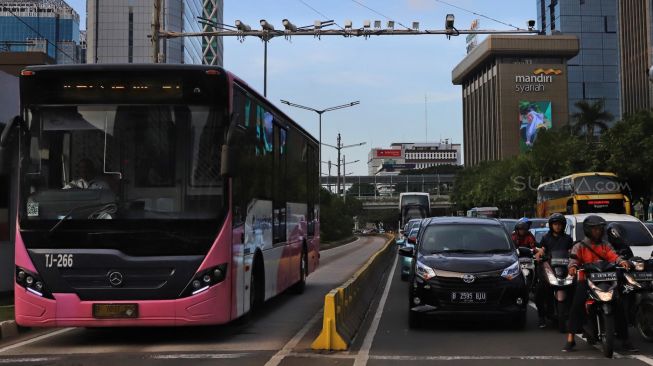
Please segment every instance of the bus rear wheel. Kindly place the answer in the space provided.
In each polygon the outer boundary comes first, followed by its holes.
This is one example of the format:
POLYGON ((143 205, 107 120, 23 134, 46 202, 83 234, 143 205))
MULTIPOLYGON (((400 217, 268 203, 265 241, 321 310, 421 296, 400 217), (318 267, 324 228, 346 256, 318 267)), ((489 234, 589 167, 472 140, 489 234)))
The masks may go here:
POLYGON ((304 246, 302 253, 299 268, 300 278, 298 282, 293 285, 291 289, 292 293, 297 294, 301 294, 304 292, 306 285, 306 280, 308 272, 308 261, 306 248, 304 246))

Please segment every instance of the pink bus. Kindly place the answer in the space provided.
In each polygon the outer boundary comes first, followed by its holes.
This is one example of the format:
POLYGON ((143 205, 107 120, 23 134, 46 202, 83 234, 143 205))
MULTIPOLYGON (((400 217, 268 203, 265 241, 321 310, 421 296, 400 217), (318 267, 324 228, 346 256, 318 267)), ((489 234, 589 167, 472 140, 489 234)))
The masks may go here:
POLYGON ((318 142, 282 112, 229 72, 215 67, 176 65, 78 65, 29 67, 20 73, 21 116, 10 123, 1 143, 17 146, 19 159, 19 188, 15 243, 15 313, 18 324, 33 327, 66 326, 101 327, 130 326, 176 326, 226 323, 261 307, 266 300, 286 290, 302 293, 307 275, 317 268, 319 260, 319 177, 318 142))

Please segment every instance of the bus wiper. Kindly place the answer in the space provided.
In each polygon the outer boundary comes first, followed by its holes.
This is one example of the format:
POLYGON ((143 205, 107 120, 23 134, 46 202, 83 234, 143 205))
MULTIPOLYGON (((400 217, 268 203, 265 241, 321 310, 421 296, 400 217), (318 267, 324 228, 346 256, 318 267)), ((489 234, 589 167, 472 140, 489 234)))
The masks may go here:
MULTIPOLYGON (((51 234, 67 219, 71 217, 71 215, 80 210, 87 209, 94 209, 92 208, 107 206, 107 209, 117 208, 118 204, 117 202, 113 202, 109 203, 104 202, 102 203, 98 203, 91 205, 78 206, 73 208, 54 224, 49 230, 49 234, 51 234)), ((103 209, 99 211, 104 211, 103 209)))

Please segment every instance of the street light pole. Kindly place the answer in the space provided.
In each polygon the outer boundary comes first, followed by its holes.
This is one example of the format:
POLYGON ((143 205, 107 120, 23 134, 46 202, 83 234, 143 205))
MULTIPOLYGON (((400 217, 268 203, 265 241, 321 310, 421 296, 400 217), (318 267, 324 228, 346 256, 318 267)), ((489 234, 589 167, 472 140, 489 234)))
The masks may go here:
MULTIPOLYGON (((356 101, 345 104, 327 108, 319 110, 317 109, 305 106, 290 102, 286 100, 279 100, 284 104, 294 107, 311 111, 317 113, 319 116, 319 158, 321 162, 322 138, 321 140, 322 134, 322 114, 332 111, 345 108, 351 107, 360 104, 360 101, 356 101)), ((320 166, 320 174, 321 172, 321 164, 320 166)))
POLYGON ((336 146, 325 143, 321 144, 330 147, 335 148, 338 152, 337 159, 338 157, 337 165, 337 169, 338 175, 336 183, 336 191, 339 195, 340 189, 340 163, 341 165, 340 156, 340 150, 346 148, 361 146, 366 144, 366 142, 356 143, 358 144, 345 145, 343 146, 341 142, 341 138, 340 133, 338 135, 337 144, 336 146))

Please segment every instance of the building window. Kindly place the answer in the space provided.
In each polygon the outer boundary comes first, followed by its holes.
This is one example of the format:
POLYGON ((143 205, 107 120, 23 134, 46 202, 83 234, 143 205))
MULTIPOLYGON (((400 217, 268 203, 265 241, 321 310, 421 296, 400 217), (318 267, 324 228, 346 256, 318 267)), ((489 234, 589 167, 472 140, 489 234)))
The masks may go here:
POLYGON ((134 23, 133 22, 133 8, 129 6, 128 32, 128 63, 133 63, 133 27, 134 23))

